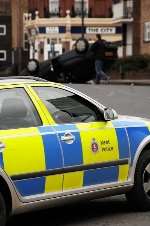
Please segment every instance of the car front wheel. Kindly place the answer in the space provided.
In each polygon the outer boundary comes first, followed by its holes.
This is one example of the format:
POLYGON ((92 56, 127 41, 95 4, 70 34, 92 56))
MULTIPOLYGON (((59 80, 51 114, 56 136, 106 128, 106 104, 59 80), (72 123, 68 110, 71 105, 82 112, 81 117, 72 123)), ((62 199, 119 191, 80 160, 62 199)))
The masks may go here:
POLYGON ((138 161, 135 173, 135 178, 134 185, 131 191, 129 191, 126 195, 127 199, 131 204, 133 206, 137 209, 139 210, 146 211, 150 210, 150 150, 147 150, 141 155, 138 161))
POLYGON ((7 215, 6 210, 6 206, 5 201, 1 193, 0 194, 0 226, 5 226, 6 224, 6 217, 7 215))

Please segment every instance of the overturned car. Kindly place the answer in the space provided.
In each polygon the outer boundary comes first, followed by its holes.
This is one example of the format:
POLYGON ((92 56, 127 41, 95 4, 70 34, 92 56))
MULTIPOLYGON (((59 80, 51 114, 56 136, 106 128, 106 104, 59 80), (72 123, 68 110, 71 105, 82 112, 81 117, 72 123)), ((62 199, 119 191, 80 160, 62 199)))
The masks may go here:
MULTIPOLYGON (((48 60, 41 62, 36 61, 38 60, 33 59, 29 60, 26 70, 22 71, 20 75, 25 75, 38 76, 47 80, 57 82, 65 82, 80 83, 84 83, 88 81, 93 79, 95 77, 94 60, 94 54, 91 50, 91 47, 86 39, 81 38, 79 39, 78 39, 73 50, 63 53, 63 54, 48 60)), ((104 68, 107 68, 107 71, 111 66, 116 60, 117 58, 117 46, 109 42, 105 42, 105 57, 104 68)))

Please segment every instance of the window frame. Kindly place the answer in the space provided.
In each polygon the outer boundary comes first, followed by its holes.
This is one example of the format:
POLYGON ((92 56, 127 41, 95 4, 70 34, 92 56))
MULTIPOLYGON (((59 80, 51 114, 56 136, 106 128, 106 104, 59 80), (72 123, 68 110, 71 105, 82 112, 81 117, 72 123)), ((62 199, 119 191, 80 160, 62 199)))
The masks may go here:
MULTIPOLYGON (((53 118, 51 113, 49 111, 47 107, 44 103, 43 101, 38 94, 34 88, 37 87, 44 87, 55 88, 70 92, 70 93, 74 93, 73 94, 78 96, 83 99, 84 99, 89 102, 89 104, 93 105, 93 107, 97 108, 97 109, 102 116, 104 115, 104 111, 106 108, 106 107, 90 97, 84 94, 77 90, 75 90, 72 88, 64 86, 62 88, 61 84, 60 86, 55 84, 54 86, 48 85, 47 84, 45 85, 41 84, 43 85, 39 85, 35 84, 37 85, 32 85, 32 87, 33 91, 39 100, 42 101, 43 105, 45 106, 46 110, 47 111, 51 118, 53 118)), ((52 120, 54 121, 56 125, 55 119, 52 120)), ((80 123, 82 122, 74 122, 76 123, 80 123)), ((82 123, 87 123, 88 122, 84 122, 82 123)), ((68 124, 72 124, 71 122, 68 124)), ((105 121, 105 119, 102 120, 105 121)))
POLYGON ((4 55, 3 59, 1 56, 0 61, 6 61, 7 59, 7 51, 5 50, 0 50, 0 54, 3 53, 4 55))
POLYGON ((0 28, 3 28, 3 32, 0 32, 0 36, 5 36, 6 34, 6 25, 1 25, 0 23, 0 28))
POLYGON ((150 42, 150 21, 148 21, 144 23, 144 42, 150 42))
POLYGON ((49 0, 49 12, 52 18, 53 17, 59 17, 59 12, 60 4, 60 0, 49 0), (53 3, 57 4, 57 8, 58 6, 57 10, 58 12, 57 11, 55 15, 55 12, 53 10, 53 6, 52 8, 53 5, 51 4, 55 4, 53 3))
MULTIPOLYGON (((87 17, 89 13, 89 0, 84 0, 84 9, 85 11, 84 16, 87 17)), ((81 16, 82 12, 81 11, 81 7, 79 11, 80 11, 80 12, 78 15, 76 11, 76 4, 78 3, 79 5, 79 2, 81 6, 82 0, 74 0, 74 6, 75 14, 77 14, 76 16, 77 17, 81 16)))

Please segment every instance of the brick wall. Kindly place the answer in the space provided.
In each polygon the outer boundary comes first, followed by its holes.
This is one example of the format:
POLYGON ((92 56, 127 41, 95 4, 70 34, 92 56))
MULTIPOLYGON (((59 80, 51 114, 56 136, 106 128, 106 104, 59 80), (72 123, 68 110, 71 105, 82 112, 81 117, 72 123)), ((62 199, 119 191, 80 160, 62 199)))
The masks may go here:
POLYGON ((149 42, 145 42, 144 39, 144 26, 145 22, 150 22, 150 11, 149 13, 150 5, 150 0, 142 0, 141 3, 141 53, 144 54, 150 54, 150 40, 149 42))
MULTIPOLYGON (((92 14, 91 16, 94 17, 109 17, 110 15, 110 11, 112 4, 112 0, 89 0, 89 10, 91 10, 92 14)), ((44 17, 44 9, 49 10, 49 0, 28 0, 29 8, 30 13, 32 11, 38 10, 39 11, 39 15, 40 17, 44 17)), ((73 5, 74 5, 74 0, 60 0, 60 7, 61 11, 60 13, 62 17, 66 16, 66 11, 67 9, 71 10, 73 5)))
POLYGON ((144 23, 146 22, 150 22, 150 14, 148 9, 150 8, 150 0, 134 0, 134 21, 133 44, 133 53, 134 55, 141 54, 150 54, 150 42, 145 42, 144 39, 144 23))

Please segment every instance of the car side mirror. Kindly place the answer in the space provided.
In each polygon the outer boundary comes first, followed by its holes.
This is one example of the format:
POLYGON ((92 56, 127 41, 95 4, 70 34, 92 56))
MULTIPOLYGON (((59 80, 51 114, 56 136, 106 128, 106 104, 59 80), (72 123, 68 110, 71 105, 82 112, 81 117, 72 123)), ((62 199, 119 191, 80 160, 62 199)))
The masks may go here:
POLYGON ((104 119, 107 121, 118 119, 118 115, 116 111, 114 109, 110 108, 106 108, 105 110, 104 108, 104 119))

